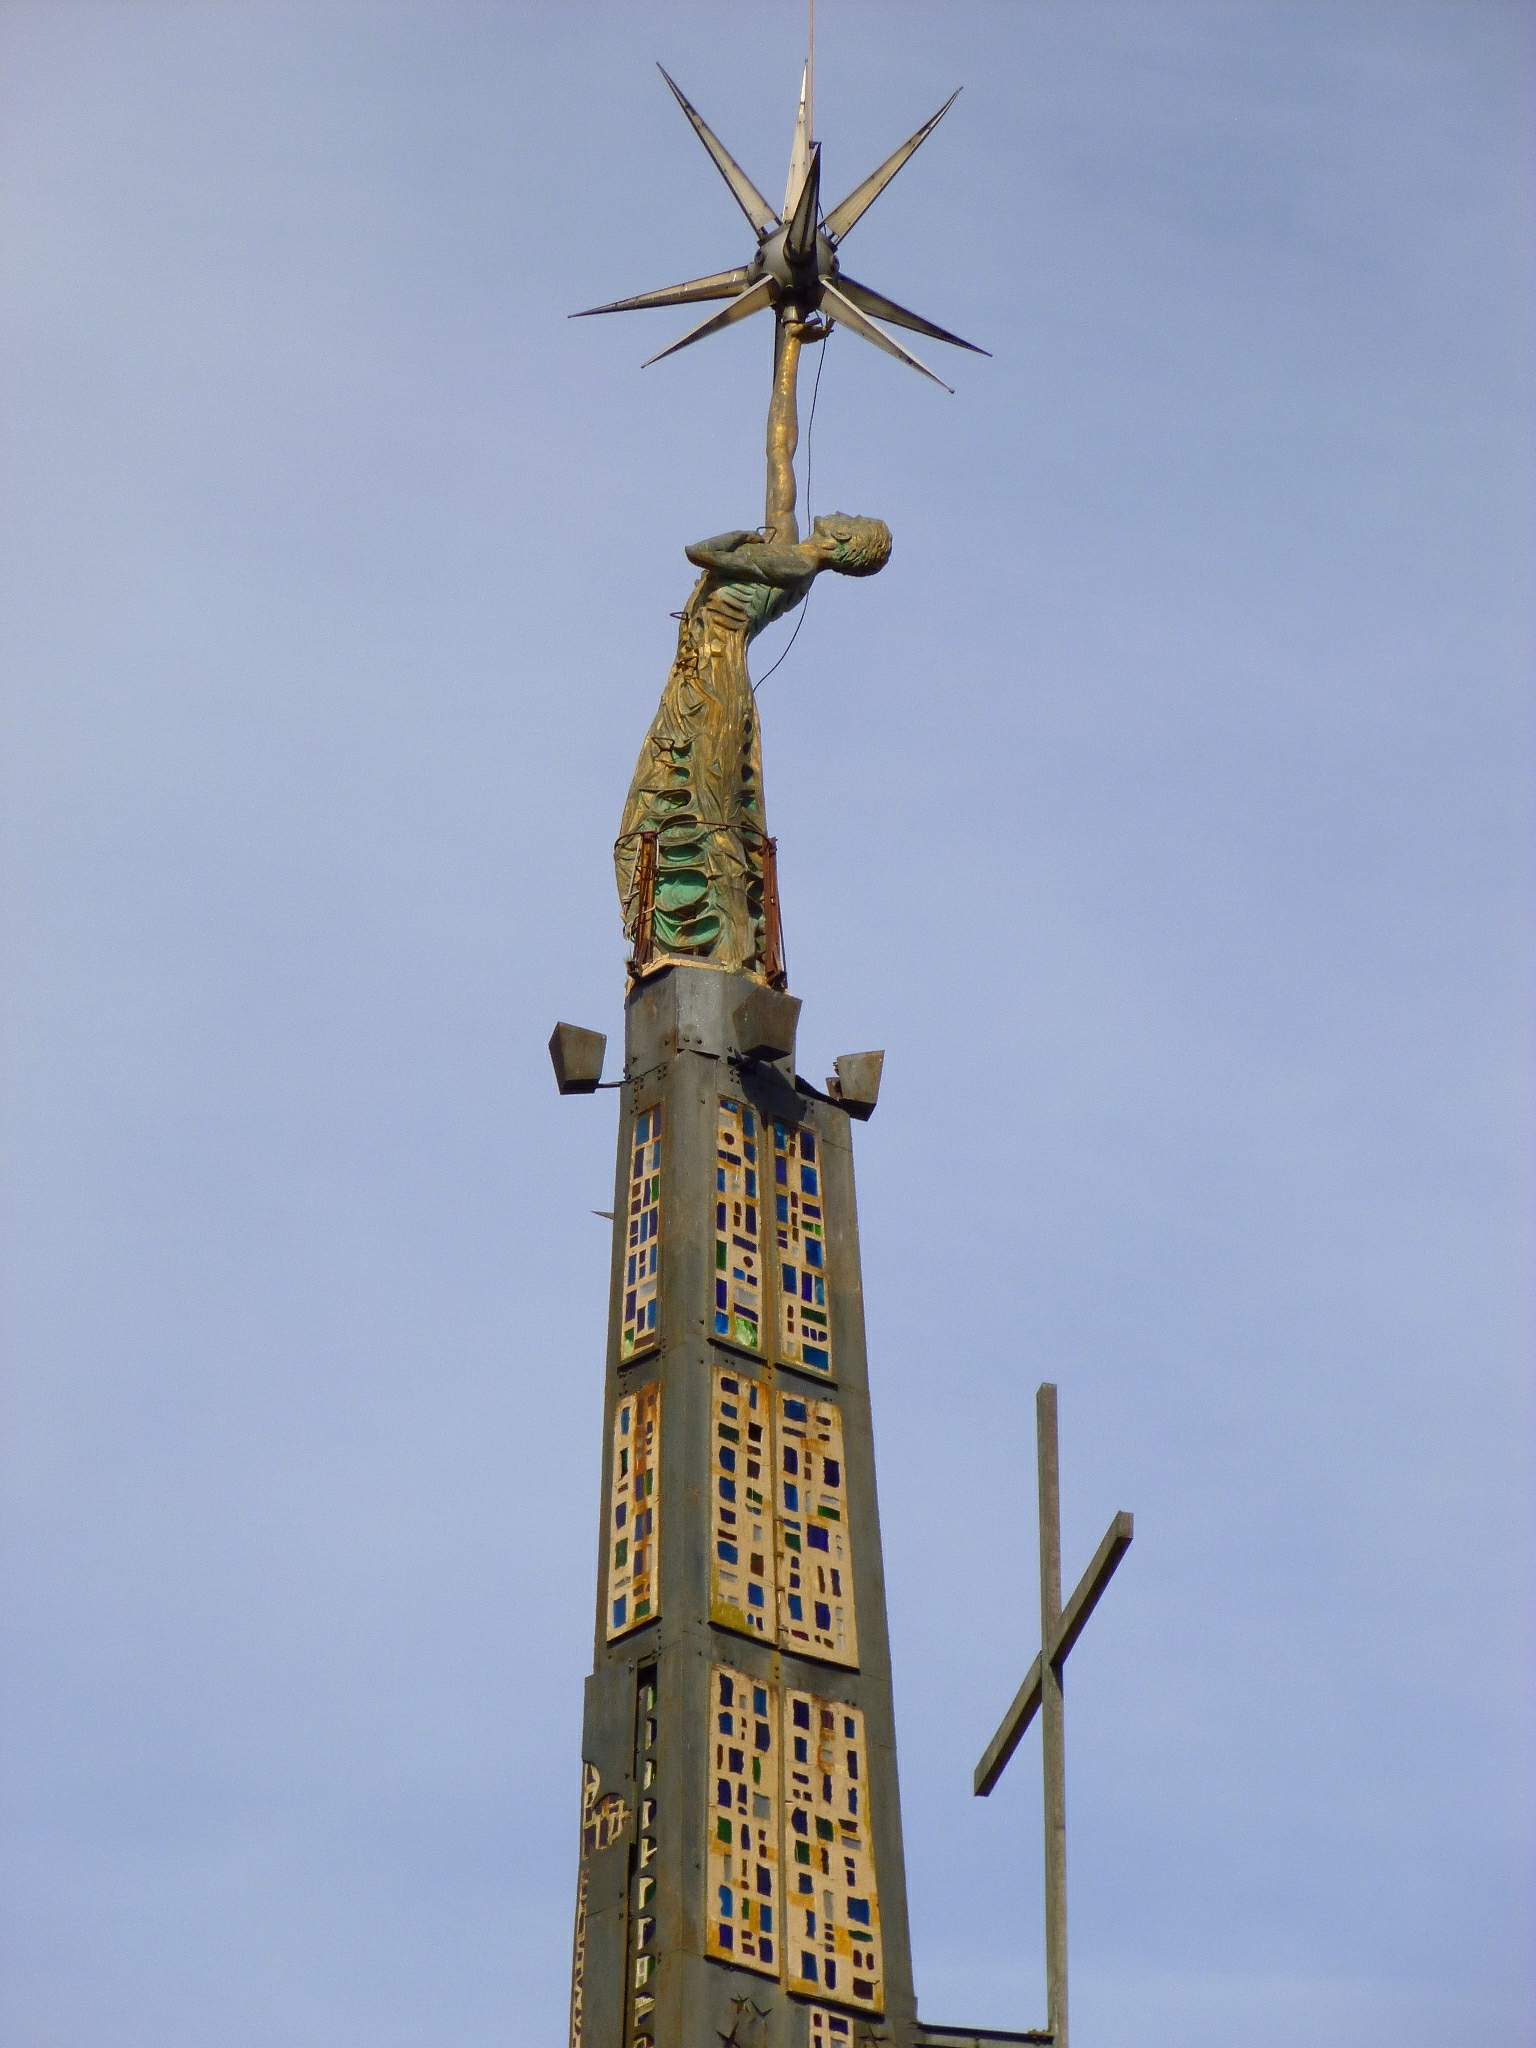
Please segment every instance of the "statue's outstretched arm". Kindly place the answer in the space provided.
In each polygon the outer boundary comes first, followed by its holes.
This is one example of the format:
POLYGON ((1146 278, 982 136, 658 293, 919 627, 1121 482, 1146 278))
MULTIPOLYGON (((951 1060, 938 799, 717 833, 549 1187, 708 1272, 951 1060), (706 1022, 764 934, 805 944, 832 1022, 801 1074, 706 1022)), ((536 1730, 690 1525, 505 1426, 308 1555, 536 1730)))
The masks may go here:
POLYGON ((776 546, 754 533, 732 532, 697 543, 684 550, 691 563, 728 581, 757 582, 786 587, 802 581, 820 565, 801 547, 776 546))

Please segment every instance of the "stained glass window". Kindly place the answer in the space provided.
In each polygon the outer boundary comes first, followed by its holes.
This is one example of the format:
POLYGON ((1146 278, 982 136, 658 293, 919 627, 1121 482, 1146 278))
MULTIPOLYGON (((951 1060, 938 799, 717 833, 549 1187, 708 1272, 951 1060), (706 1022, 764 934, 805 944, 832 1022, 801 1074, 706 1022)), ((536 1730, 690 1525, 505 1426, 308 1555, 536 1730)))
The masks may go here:
POLYGON ((621 1398, 615 1410, 608 1529, 607 1639, 611 1641, 655 1618, 659 1610, 659 1504, 658 1484, 661 1386, 652 1382, 621 1398))
POLYGON ((821 1145, 811 1127, 773 1122, 773 1198, 780 1301, 779 1355, 784 1361, 828 1373, 833 1368, 825 1270, 825 1216, 821 1183, 821 1145))
POLYGON ((834 2012, 822 2007, 810 2007, 809 2012, 808 2048, 854 2048, 853 2021, 846 2015, 834 2012))
MULTIPOLYGON (((706 1953, 785 1981, 790 1991, 878 2014, 884 2005, 879 1915, 867 1801, 868 1779, 864 1719, 859 1708, 764 1684, 728 1666, 711 1671, 706 1916, 706 1953)), ((839 2016, 828 2011, 810 2040, 829 2048, 852 2038, 831 2024, 839 2016)))
POLYGON ((718 1111, 715 1210, 714 1334, 755 1351, 761 1349, 762 1279, 759 1240, 759 1176, 760 1118, 751 1106, 729 1098, 721 1098, 718 1111))
POLYGON ((633 1134, 628 1193, 621 1350, 624 1361, 658 1342, 659 1261, 661 1210, 661 1146, 662 1108, 658 1104, 636 1117, 633 1134))
POLYGON ((868 1774, 863 1714, 855 1707, 786 1689, 783 1714, 786 1926, 784 1935, 788 1989, 877 2012, 883 2004, 880 1926, 868 1808, 868 1774))
POLYGON ((780 1973, 779 1896, 779 1779, 777 1690, 729 1667, 715 1667, 711 1674, 712 1745, 708 1811, 706 1918, 706 1954, 776 1978, 780 1973))
POLYGON ((656 1769, 658 1732, 656 1666, 647 1664, 637 1674, 635 1750, 636 1842, 631 1871, 631 1907, 629 1929, 630 1984, 630 2048, 651 2048, 651 2031, 656 2000, 654 1982, 659 1953, 656 1906, 658 1838, 656 1769))
POLYGON ((767 1388, 742 1373, 715 1368, 712 1409, 711 1621, 773 1641, 777 1625, 771 1447, 771 1398, 767 1388))
POLYGON ((586 1951, 589 1872, 584 1858, 579 1870, 573 1946, 572 1982, 568 2036, 569 2048, 582 2048, 584 2019, 584 1983, 586 1951))
POLYGON ((856 1668, 858 1655, 841 1415, 831 1402, 781 1392, 777 1400, 776 1483, 777 1550, 782 1646, 856 1668))
POLYGON ((767 1387, 743 1372, 715 1368, 711 1420, 711 1621, 805 1655, 857 1668, 858 1646, 841 1417, 834 1403, 802 1394, 771 1395, 767 1387))
POLYGON ((575 1922, 569 2036, 570 2048, 581 2048, 584 2019, 584 1982, 587 1941, 589 1858, 622 1838, 630 1813, 623 1799, 613 1794, 601 1796, 600 1774, 594 1765, 583 1764, 581 1853, 575 1922))

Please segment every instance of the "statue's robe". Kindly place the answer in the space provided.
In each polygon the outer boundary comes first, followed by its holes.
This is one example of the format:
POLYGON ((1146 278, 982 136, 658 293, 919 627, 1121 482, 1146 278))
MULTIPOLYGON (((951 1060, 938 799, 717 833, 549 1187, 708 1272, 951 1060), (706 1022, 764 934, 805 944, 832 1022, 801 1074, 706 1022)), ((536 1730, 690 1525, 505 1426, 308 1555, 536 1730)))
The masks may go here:
POLYGON ((766 834, 759 723, 747 665, 747 648, 761 630, 803 601, 818 566, 797 550, 772 547, 754 534, 736 532, 705 541, 686 552, 705 568, 681 617, 676 654, 657 712, 640 751, 615 848, 615 867, 626 930, 635 941, 644 906, 638 888, 642 836, 655 833, 656 858, 651 940, 654 956, 672 955, 754 974, 765 971, 764 883, 766 834))

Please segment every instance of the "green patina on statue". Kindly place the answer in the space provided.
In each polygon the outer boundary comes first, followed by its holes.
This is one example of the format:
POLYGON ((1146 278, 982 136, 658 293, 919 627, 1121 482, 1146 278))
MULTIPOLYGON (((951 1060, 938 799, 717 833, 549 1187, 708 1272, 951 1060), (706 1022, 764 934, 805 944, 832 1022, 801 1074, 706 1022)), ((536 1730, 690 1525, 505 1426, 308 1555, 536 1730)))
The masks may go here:
POLYGON ((753 532, 733 531, 687 548, 687 556, 702 572, 681 617, 676 655, 636 767, 614 853, 618 886, 631 939, 645 910, 636 887, 642 835, 655 833, 654 879, 649 908, 653 954, 681 956, 733 970, 762 972, 765 958, 764 877, 766 839, 759 725, 746 652, 755 635, 803 601, 815 576, 825 569, 863 576, 881 569, 890 553, 890 533, 882 521, 833 515, 816 520, 809 540, 784 546, 753 532))
POLYGON ((679 957, 735 971, 764 973, 768 939, 765 917, 766 834, 759 725, 746 652, 757 634, 800 604, 823 569, 860 577, 878 572, 890 556, 891 534, 880 520, 831 513, 815 520, 809 538, 799 540, 795 519, 795 382, 800 344, 820 331, 794 324, 782 336, 768 431, 768 517, 764 531, 734 530, 688 547, 687 558, 702 572, 680 618, 677 649, 658 710, 641 748, 615 847, 615 868, 627 933, 649 965, 679 957), (648 871, 641 852, 650 837, 655 860, 648 871))

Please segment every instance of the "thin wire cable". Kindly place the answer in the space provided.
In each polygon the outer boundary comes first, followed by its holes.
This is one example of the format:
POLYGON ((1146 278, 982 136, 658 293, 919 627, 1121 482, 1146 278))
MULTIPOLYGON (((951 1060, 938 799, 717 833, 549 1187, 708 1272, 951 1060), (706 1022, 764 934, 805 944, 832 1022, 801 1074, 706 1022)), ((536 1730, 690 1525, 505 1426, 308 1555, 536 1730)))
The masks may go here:
MULTIPOLYGON (((807 525, 812 524, 812 501, 811 496, 813 445, 813 434, 820 383, 831 333, 821 341, 805 438, 806 454, 805 500, 807 525)), ((813 583, 802 604, 793 632, 779 656, 759 680, 752 685, 754 694, 758 693, 790 653, 802 629, 814 589, 813 583)))

